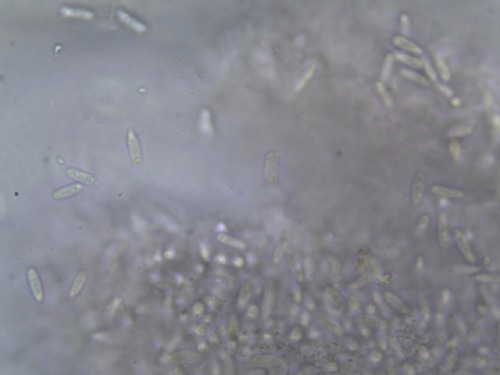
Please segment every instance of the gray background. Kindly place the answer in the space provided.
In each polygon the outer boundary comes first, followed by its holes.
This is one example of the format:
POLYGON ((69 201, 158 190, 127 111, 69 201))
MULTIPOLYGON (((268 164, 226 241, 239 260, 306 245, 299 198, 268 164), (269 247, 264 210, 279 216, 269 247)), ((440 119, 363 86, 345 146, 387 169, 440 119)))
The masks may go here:
MULTIPOLYGON (((172 212, 183 228, 197 228, 224 220, 236 235, 254 242, 253 255, 264 258, 272 250, 271 245, 284 230, 293 243, 298 260, 307 254, 316 266, 322 263, 321 240, 330 238, 335 254, 346 266, 346 286, 353 278, 358 247, 368 246, 386 271, 392 273, 391 290, 406 298, 412 309, 418 306, 417 284, 431 294, 446 287, 453 294, 453 313, 471 325, 479 287, 468 276, 458 275, 464 262, 455 248, 440 250, 436 238, 437 199, 428 194, 420 211, 413 210, 408 194, 413 175, 422 170, 430 183, 439 183, 462 189, 466 196, 447 207, 450 225, 466 228, 472 233, 479 266, 491 272, 499 268, 497 231, 499 190, 497 142, 488 124, 488 115, 498 108, 485 105, 482 86, 500 101, 500 42, 499 3, 495 1, 185 1, 161 1, 87 2, 97 14, 92 22, 62 19, 58 14, 59 2, 0 2, 0 157, 0 259, 0 361, 2 374, 165 374, 156 357, 139 354, 135 363, 125 363, 129 342, 151 334, 145 329, 122 338, 120 343, 101 349, 90 340, 84 319, 121 285, 120 268, 100 269, 105 241, 118 239, 147 247, 145 233, 132 235, 133 215, 149 217, 147 227, 161 211, 172 212), (384 108, 373 88, 402 10, 410 16, 412 38, 429 51, 442 53, 452 72, 451 84, 463 106, 453 110, 437 92, 397 79, 394 109, 384 108), (67 200, 54 201, 51 191, 69 182, 63 171, 69 165, 93 172, 100 183, 67 200), (475 134, 463 142, 463 162, 454 166, 447 149, 446 130, 472 121, 478 126, 475 134), (112 18, 113 8, 121 5, 146 22, 149 32, 138 36, 112 18), (139 132, 145 163, 137 169, 130 165, 124 135, 130 126, 139 132), (42 275, 47 299, 41 305, 31 298, 24 274, 28 266, 36 266, 42 275), (269 149, 279 155, 279 184, 274 190, 263 184, 263 159, 269 149), (197 130, 197 113, 206 106, 213 111, 216 133, 212 142, 205 142, 197 130), (66 295, 73 276, 83 267, 90 275, 80 302, 68 301, 66 295), (306 59, 317 61, 316 73, 301 92, 293 93, 293 85, 306 59), (423 211, 431 215, 431 228, 423 235, 415 235, 415 224, 423 211), (412 273, 418 254, 424 258, 426 272, 420 279, 412 273), (52 51, 57 42, 63 47, 56 57, 52 51), (63 167, 56 162, 57 153, 66 159, 63 167)), ((487 371, 496 372, 496 319, 488 317, 476 341, 460 345, 463 356, 482 343, 490 348, 487 371)), ((386 373, 383 367, 371 370, 363 362, 360 348, 359 367, 349 373, 386 373)), ((235 357, 235 368, 246 374, 245 361, 235 357)), ((209 369, 187 369, 185 373, 209 373, 209 369)), ((129 293, 139 287, 127 278, 129 293)), ((400 370, 406 359, 398 359, 393 365, 400 370)), ((350 372, 340 359, 339 373, 350 372)), ((312 295, 317 284, 311 275, 312 295)), ((494 285, 489 290, 496 297, 498 291, 494 285)))

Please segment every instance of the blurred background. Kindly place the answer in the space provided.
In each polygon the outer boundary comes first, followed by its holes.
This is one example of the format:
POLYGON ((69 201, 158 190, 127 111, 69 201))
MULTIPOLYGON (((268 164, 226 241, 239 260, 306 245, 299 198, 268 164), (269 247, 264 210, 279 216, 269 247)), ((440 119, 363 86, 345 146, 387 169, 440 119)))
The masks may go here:
POLYGON ((500 331, 498 234, 500 185, 497 160, 500 137, 500 42, 499 3, 495 1, 281 1, 241 0, 20 2, 0 1, 0 241, 1 247, 0 278, 0 373, 5 375, 182 374, 500 374, 500 331))

